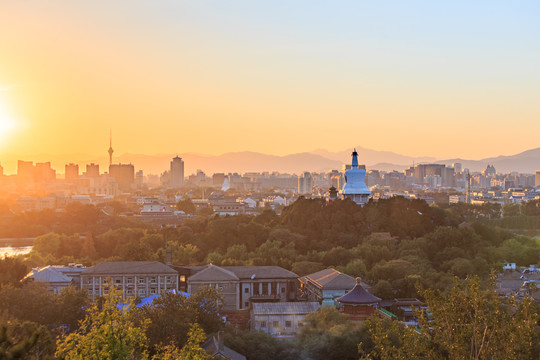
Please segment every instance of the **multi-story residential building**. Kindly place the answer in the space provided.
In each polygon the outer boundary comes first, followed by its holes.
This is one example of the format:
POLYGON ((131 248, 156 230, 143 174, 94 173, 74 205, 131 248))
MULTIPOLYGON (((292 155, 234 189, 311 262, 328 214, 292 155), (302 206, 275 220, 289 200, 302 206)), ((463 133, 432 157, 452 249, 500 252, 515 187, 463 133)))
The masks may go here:
POLYGON ((169 187, 176 188, 176 187, 180 187, 184 185, 184 161, 179 157, 177 156, 173 158, 173 159, 170 163, 170 178, 169 187))
POLYGON ((294 273, 277 266, 217 266, 211 264, 203 267, 197 266, 192 267, 188 266, 183 267, 185 271, 179 270, 187 279, 187 292, 191 293, 196 291, 198 288, 208 286, 214 287, 221 291, 223 295, 223 310, 230 311, 249 309, 251 303, 260 302, 284 302, 294 300, 296 297, 298 276, 294 273))
POLYGON ((115 180, 121 190, 126 191, 131 189, 133 184, 135 180, 135 176, 134 165, 130 164, 111 164, 109 167, 109 177, 115 180))
POLYGON ((309 172, 303 172, 298 178, 298 194, 301 195, 310 195, 312 194, 313 184, 313 178, 311 173, 309 172))
POLYGON ((115 288, 123 292, 123 297, 144 297, 161 293, 161 292, 171 290, 178 290, 178 272, 165 264, 155 261, 126 261, 124 262, 107 262, 99 264, 89 268, 81 273, 81 289, 85 290, 90 298, 93 300, 100 296, 107 294, 111 289, 115 288))

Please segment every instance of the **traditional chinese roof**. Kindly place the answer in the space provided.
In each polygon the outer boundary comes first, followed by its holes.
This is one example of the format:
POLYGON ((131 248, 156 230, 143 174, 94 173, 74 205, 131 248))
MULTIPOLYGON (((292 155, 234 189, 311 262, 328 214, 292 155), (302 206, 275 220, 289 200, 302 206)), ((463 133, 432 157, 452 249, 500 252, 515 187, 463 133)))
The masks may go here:
POLYGON ((366 290, 363 287, 360 282, 360 278, 357 278, 355 287, 350 291, 346 294, 337 299, 338 302, 344 304, 349 304, 353 305, 357 304, 361 305, 362 304, 375 304, 380 303, 381 299, 371 294, 366 290))
MULTIPOLYGON (((305 276, 299 279, 302 283, 306 284, 310 282, 323 290, 348 290, 354 287, 356 281, 353 277, 336 270, 332 268, 328 268, 305 276)), ((368 284, 362 283, 363 288, 369 288, 368 284)))

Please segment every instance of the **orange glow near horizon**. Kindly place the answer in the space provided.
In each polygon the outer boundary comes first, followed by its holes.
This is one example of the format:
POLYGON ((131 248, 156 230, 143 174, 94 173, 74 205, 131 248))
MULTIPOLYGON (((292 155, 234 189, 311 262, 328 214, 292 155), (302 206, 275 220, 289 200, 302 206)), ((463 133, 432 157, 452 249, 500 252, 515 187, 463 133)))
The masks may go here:
POLYGON ((480 5, 434 4, 417 8, 396 1, 384 7, 375 3, 351 3, 346 6, 278 1, 279 5, 239 1, 224 7, 220 2, 181 2, 165 0, 159 5, 146 1, 97 3, 36 0, 31 2, 0 2, 0 88, 6 114, 0 115, 0 163, 10 156, 30 157, 39 154, 83 154, 106 156, 111 128, 115 153, 160 154, 198 153, 215 155, 230 152, 249 151, 280 155, 323 149, 341 151, 356 146, 414 156, 479 159, 492 156, 509 155, 539 146, 540 112, 537 96, 540 91, 537 38, 540 34, 533 3, 519 7, 503 4, 493 5, 488 16, 480 5), (454 20, 460 19, 459 32, 454 20))
POLYGON ((0 151, 4 151, 8 150, 10 137, 14 132, 17 128, 17 123, 10 115, 0 99, 0 151))

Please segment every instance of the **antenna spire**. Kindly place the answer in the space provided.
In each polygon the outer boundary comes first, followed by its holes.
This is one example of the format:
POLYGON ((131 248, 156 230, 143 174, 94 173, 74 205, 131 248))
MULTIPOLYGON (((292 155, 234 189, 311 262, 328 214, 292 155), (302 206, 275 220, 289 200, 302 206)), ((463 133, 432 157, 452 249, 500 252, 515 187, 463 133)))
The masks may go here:
POLYGON ((110 146, 108 150, 109 156, 109 165, 112 165, 112 156, 114 151, 112 147, 112 131, 110 128, 110 146))

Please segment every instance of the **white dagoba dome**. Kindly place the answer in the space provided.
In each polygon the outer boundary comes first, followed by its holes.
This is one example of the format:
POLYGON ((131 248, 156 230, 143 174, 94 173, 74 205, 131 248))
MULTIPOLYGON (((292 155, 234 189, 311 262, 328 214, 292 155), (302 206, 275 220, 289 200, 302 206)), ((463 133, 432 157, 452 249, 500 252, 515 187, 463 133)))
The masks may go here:
POLYGON ((221 190, 224 191, 226 191, 230 189, 230 185, 229 182, 228 177, 225 177, 221 190))
POLYGON ((355 148, 352 154, 352 168, 345 171, 345 179, 346 183, 342 191, 342 198, 345 199, 349 198, 358 204, 362 206, 368 202, 371 192, 367 186, 365 182, 366 170, 358 168, 358 155, 355 148))

